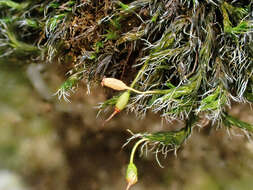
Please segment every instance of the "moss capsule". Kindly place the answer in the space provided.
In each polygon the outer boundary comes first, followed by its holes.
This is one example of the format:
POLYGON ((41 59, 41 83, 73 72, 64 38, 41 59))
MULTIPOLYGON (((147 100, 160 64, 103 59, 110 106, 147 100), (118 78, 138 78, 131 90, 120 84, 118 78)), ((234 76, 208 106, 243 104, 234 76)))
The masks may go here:
POLYGON ((128 103, 130 97, 130 93, 131 92, 127 91, 123 93, 119 98, 115 106, 116 109, 120 110, 120 111, 124 109, 128 103))
POLYGON ((128 184, 126 190, 130 190, 128 189, 133 185, 137 183, 138 179, 138 174, 137 169, 134 163, 129 163, 127 168, 126 175, 126 179, 128 184))
POLYGON ((111 88, 115 90, 124 90, 128 89, 128 87, 125 83, 120 80, 113 78, 104 78, 101 83, 102 86, 105 86, 111 88))
POLYGON ((104 121, 103 125, 112 119, 113 117, 127 106, 130 96, 130 91, 127 91, 123 93, 118 99, 116 103, 114 111, 110 116, 109 118, 105 120, 105 123, 104 121))
POLYGON ((133 91, 134 92, 140 94, 163 94, 167 92, 167 91, 162 90, 148 91, 142 92, 126 85, 124 82, 118 79, 112 78, 104 78, 101 83, 102 86, 105 86, 112 89, 120 91, 125 90, 133 91))

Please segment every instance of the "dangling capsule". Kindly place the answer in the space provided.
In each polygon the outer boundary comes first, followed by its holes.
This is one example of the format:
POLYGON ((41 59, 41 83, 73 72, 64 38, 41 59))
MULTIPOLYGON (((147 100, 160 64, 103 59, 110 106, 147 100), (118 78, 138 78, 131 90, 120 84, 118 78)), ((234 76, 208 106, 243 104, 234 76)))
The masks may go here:
POLYGON ((134 163, 129 163, 127 168, 126 175, 126 179, 128 184, 126 190, 129 190, 131 186, 137 183, 138 179, 138 174, 137 169, 134 163))
POLYGON ((110 116, 109 118, 104 121, 103 125, 104 127, 105 123, 109 122, 113 117, 127 106, 130 96, 130 91, 127 91, 123 93, 118 99, 116 103, 114 111, 110 116))
POLYGON ((121 111, 122 110, 127 106, 130 96, 130 91, 127 91, 125 92, 121 95, 117 101, 116 106, 115 104, 115 109, 117 109, 121 111))

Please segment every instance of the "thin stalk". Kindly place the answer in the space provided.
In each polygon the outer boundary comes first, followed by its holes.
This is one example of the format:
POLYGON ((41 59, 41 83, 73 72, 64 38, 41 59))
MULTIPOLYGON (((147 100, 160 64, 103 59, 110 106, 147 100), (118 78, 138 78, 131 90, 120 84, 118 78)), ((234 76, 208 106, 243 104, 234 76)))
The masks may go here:
POLYGON ((132 91, 139 94, 165 94, 169 92, 169 90, 157 90, 145 91, 143 92, 130 87, 127 88, 129 89, 127 90, 132 91))
POLYGON ((140 139, 134 146, 132 150, 130 158, 130 162, 128 163, 133 163, 134 155, 138 146, 143 142, 147 140, 146 138, 142 138, 144 139, 140 139))

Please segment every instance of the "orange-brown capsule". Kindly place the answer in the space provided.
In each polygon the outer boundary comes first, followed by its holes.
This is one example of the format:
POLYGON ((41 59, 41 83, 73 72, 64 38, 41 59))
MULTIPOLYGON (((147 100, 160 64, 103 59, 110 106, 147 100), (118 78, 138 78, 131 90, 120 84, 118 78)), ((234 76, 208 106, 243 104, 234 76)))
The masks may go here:
POLYGON ((161 93, 161 91, 148 91, 142 92, 126 85, 125 83, 118 79, 112 78, 104 78, 101 83, 102 86, 105 86, 111 88, 115 90, 121 91, 124 90, 128 90, 132 91, 136 93, 143 94, 148 94, 161 93))
POLYGON ((125 83, 120 80, 113 78, 104 78, 101 83, 102 86, 105 86, 111 88, 115 90, 119 90, 119 91, 123 90, 127 90, 129 88, 125 83))

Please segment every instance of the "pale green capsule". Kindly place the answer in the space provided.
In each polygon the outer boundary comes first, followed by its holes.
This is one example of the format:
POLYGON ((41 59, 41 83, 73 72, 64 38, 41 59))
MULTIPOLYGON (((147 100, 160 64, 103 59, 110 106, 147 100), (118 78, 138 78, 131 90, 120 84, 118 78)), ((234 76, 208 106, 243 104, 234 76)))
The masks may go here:
POLYGON ((123 93, 118 99, 116 103, 114 112, 111 114, 109 118, 105 120, 105 123, 104 121, 103 126, 109 121, 118 113, 125 108, 128 103, 130 96, 130 91, 127 91, 123 93))
POLYGON ((126 173, 126 178, 128 185, 126 190, 130 190, 128 189, 133 185, 137 183, 138 179, 138 174, 137 169, 134 163, 129 163, 126 173))
POLYGON ((125 92, 121 95, 117 101, 116 106, 115 104, 115 109, 118 109, 120 111, 124 109, 127 105, 130 97, 130 91, 127 91, 125 92))

